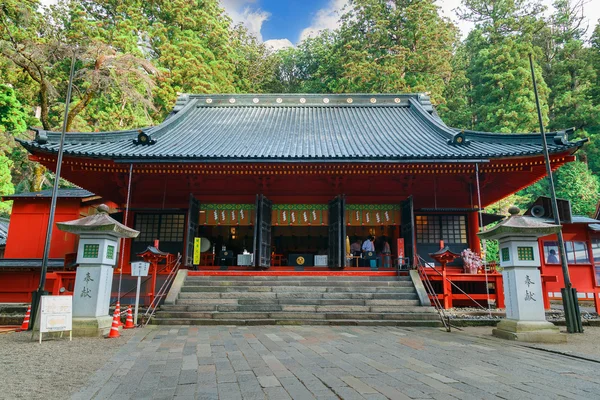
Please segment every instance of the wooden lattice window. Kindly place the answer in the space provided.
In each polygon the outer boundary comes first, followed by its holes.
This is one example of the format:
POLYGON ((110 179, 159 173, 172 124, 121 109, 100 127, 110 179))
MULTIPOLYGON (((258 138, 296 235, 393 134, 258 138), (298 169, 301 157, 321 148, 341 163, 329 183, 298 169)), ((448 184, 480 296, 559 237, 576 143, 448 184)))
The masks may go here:
POLYGON ((444 240, 445 243, 467 243, 466 217, 463 215, 415 215, 417 242, 422 244, 429 243, 439 243, 440 240, 444 240))
POLYGON ((135 220, 135 229, 141 232, 134 240, 140 242, 150 242, 158 238, 162 242, 182 242, 184 238, 185 214, 143 214, 137 214, 135 220))

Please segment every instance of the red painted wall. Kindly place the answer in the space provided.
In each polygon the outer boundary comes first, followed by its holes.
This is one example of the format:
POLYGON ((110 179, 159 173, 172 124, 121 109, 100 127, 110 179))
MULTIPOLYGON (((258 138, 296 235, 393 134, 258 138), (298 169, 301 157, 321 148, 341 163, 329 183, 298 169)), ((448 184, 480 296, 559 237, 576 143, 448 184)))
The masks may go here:
MULTIPOLYGON (((44 249, 50 203, 50 198, 39 199, 24 198, 14 200, 4 258, 42 258, 44 249)), ((49 258, 63 258, 65 254, 76 252, 78 240, 76 235, 59 231, 55 225, 52 234, 52 240, 49 258)), ((81 213, 81 199, 59 198, 57 203, 55 221, 59 222, 78 219, 81 213)))
MULTIPOLYGON (((587 243, 590 263, 586 264, 569 264, 569 273, 573 288, 577 289, 578 294, 585 294, 585 298, 580 297, 579 300, 598 301, 598 293, 600 290, 596 283, 595 276, 592 253, 590 245, 591 241, 591 232, 585 224, 563 224, 563 235, 565 241, 582 241, 587 243)), ((543 241, 557 241, 557 235, 549 235, 539 239, 539 248, 542 259, 542 274, 547 275, 553 275, 557 277, 557 282, 548 282, 546 291, 552 293, 546 293, 550 299, 561 299, 554 293, 560 293, 560 289, 564 287, 564 280, 561 266, 554 264, 549 265, 545 263, 543 241)))

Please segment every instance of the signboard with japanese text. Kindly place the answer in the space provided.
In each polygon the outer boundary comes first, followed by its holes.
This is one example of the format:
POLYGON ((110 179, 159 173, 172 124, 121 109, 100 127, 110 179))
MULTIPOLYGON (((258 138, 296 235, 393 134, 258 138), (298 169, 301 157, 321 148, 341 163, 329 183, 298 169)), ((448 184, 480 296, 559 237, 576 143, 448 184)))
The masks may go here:
POLYGON ((200 264, 201 246, 201 238, 199 237, 195 237, 194 240, 193 262, 194 265, 198 265, 200 264))
POLYGON ((146 262, 132 262, 131 265, 131 276, 137 276, 139 277, 143 276, 147 276, 148 274, 150 263, 146 262))
POLYGON ((72 296, 41 296, 40 333, 67 331, 72 331, 72 296))

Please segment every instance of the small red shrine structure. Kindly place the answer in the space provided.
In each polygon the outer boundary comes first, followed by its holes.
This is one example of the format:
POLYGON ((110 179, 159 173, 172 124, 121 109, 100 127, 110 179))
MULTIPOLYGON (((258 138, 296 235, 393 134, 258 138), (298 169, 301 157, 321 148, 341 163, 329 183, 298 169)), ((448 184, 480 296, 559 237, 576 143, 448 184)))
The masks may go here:
MULTIPOLYGON (((129 262, 158 238, 162 252, 183 253, 184 265, 191 269, 230 269, 249 270, 270 268, 275 255, 278 264, 306 274, 322 268, 363 271, 347 262, 346 240, 375 236, 375 251, 380 254, 384 242, 391 244, 392 260, 407 258, 411 266, 419 253, 424 257, 437 250, 442 239, 455 254, 468 247, 478 252, 479 209, 495 202, 546 176, 540 135, 487 133, 453 129, 443 123, 426 95, 341 94, 337 95, 290 94, 288 95, 182 95, 169 116, 158 126, 115 132, 67 133, 62 171, 64 178, 118 205, 121 211, 128 210, 125 224, 141 232, 137 238, 123 241, 123 273, 129 275, 129 262), (192 262, 195 237, 210 241, 209 257, 200 257, 204 262, 197 266, 192 262), (251 266, 239 266, 237 256, 246 250, 254 255, 251 266), (397 248, 397 242, 404 243, 404 249, 397 248)), ((38 129, 34 140, 20 142, 31 154, 30 158, 54 170, 60 134, 38 129)), ((553 169, 575 159, 573 155, 585 141, 568 141, 568 131, 547 133, 553 169)), ((379 270, 388 266, 380 262, 379 270)))
MULTIPOLYGON (((600 220, 579 215, 572 215, 570 201, 559 199, 558 202, 560 219, 562 227, 571 282, 577 290, 579 302, 589 302, 594 304, 597 313, 600 313, 600 220)), ((556 235, 550 235, 538 239, 540 253, 542 257, 541 273, 543 277, 548 277, 545 287, 545 295, 549 300, 562 301, 561 289, 565 286, 558 252, 558 244, 556 235)), ((553 222, 552 210, 549 198, 540 196, 524 214, 538 218, 545 222, 553 222)))

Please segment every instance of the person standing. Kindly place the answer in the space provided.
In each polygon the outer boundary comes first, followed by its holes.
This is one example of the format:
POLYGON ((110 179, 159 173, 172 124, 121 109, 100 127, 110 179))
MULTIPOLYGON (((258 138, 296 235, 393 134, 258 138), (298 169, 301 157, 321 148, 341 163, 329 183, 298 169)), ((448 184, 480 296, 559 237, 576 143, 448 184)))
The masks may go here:
POLYGON ((368 252, 373 252, 375 251, 374 244, 373 239, 374 241, 374 237, 370 236, 366 238, 362 245, 362 249, 363 253, 368 252))
POLYGON ((357 238, 354 243, 353 242, 350 248, 351 252, 351 254, 354 256, 360 256, 361 250, 361 243, 360 239, 357 238))
POLYGON ((380 255, 383 262, 383 267, 388 268, 391 266, 391 249, 386 237, 384 235, 383 239, 382 250, 380 255))

